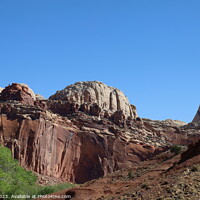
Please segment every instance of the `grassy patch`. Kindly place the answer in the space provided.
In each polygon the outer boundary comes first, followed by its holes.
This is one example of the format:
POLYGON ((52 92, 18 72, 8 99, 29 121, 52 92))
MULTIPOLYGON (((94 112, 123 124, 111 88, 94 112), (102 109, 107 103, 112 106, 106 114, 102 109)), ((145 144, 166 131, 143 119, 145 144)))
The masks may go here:
MULTIPOLYGON (((76 186, 75 184, 65 183, 55 185, 51 186, 41 186, 36 184, 37 178, 36 174, 35 176, 31 171, 28 171, 24 169, 20 166, 19 165, 18 161, 12 158, 12 155, 10 149, 0 146, 0 195, 4 195, 8 199, 14 199, 10 197, 13 195, 24 195, 28 197, 26 199, 31 199, 34 194, 35 196, 48 194, 67 189, 69 189, 76 186)), ((19 199, 23 199, 25 198, 16 198, 19 199)))

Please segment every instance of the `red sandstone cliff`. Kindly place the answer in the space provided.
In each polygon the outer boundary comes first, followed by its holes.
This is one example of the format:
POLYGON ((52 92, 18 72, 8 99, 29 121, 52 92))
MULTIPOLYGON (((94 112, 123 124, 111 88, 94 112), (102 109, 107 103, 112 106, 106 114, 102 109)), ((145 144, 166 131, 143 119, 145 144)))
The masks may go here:
POLYGON ((19 159, 21 165, 38 173, 58 178, 67 181, 82 183, 92 179, 100 177, 112 172, 132 166, 137 163, 153 156, 166 149, 172 144, 181 144, 185 145, 200 138, 198 131, 192 125, 182 126, 170 121, 156 121, 138 118, 134 119, 128 117, 123 114, 123 110, 118 110, 113 113, 105 112, 101 116, 101 107, 96 103, 84 104, 77 104, 73 102, 52 100, 41 100, 35 101, 27 88, 24 93, 23 87, 15 84, 10 87, 3 90, 1 94, 0 113, 0 142, 11 149, 15 158, 19 159))
MULTIPOLYGON (((92 118, 83 114, 81 118, 69 120, 58 116, 47 111, 35 110, 31 107, 26 107, 26 114, 23 106, 19 106, 17 110, 13 111, 15 108, 10 104, 11 107, 9 112, 5 114, 1 114, 0 117, 1 143, 11 148, 15 157, 20 160, 21 165, 41 174, 43 174, 59 178, 63 180, 80 183, 106 175, 108 173, 124 168, 128 167, 140 161, 150 157, 162 150, 149 145, 141 144, 137 144, 134 142, 127 141, 120 132, 115 134, 109 131, 109 125, 102 124, 97 120, 95 123, 92 118)), ((4 109, 4 113, 5 113, 5 104, 1 111, 4 109)), ((112 128, 112 122, 110 126, 112 128)))

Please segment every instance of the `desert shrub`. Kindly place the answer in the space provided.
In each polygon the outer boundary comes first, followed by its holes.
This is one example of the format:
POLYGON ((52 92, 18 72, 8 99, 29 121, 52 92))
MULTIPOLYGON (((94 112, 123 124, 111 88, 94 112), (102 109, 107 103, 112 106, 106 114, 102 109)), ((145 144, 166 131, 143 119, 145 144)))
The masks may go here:
POLYGON ((132 171, 130 170, 128 173, 128 177, 129 179, 133 179, 134 177, 134 175, 132 171))
POLYGON ((151 188, 145 183, 141 185, 142 190, 143 189, 146 189, 147 190, 151 188))
POLYGON ((173 145, 172 147, 171 145, 170 152, 171 152, 175 154, 175 155, 179 155, 177 154, 181 153, 182 147, 178 145, 173 145))
POLYGON ((191 169, 192 172, 195 172, 200 171, 200 166, 198 165, 193 165, 191 169))
POLYGON ((37 195, 43 195, 52 193, 56 191, 54 188, 55 187, 49 186, 43 186, 42 188, 41 186, 37 192, 37 195))
POLYGON ((78 185, 74 184, 66 183, 60 183, 62 184, 58 184, 50 186, 40 186, 38 187, 36 192, 33 194, 39 195, 43 195, 53 193, 55 192, 64 190, 69 189, 78 185))

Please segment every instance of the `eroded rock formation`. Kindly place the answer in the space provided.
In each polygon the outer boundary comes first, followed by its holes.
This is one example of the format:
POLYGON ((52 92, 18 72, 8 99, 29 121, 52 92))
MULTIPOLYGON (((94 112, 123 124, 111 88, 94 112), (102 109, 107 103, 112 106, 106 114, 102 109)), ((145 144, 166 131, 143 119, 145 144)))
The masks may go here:
POLYGON ((20 160, 21 165, 38 173, 54 177, 73 182, 82 183, 89 180, 103 176, 114 171, 128 167, 134 164, 151 157, 164 149, 158 148, 151 145, 131 141, 113 124, 107 120, 102 120, 81 113, 70 120, 40 109, 36 109, 20 104, 5 103, 0 105, 1 116, 0 117, 1 143, 10 148, 12 151, 15 158, 20 160))
MULTIPOLYGON (((96 178, 100 177, 112 172, 132 166, 136 163, 152 157, 162 151, 169 148, 170 145, 175 144, 186 145, 200 138, 199 127, 192 124, 185 125, 180 122, 170 120, 160 121, 137 118, 131 116, 131 110, 129 110, 129 116, 125 115, 131 107, 132 111, 136 108, 127 101, 126 108, 122 107, 111 110, 108 108, 103 113, 102 110, 106 107, 102 107, 105 95, 101 98, 99 92, 96 100, 91 97, 92 92, 86 97, 92 100, 90 103, 86 101, 64 101, 67 99, 52 100, 58 96, 51 97, 51 100, 37 100, 25 85, 13 84, 4 89, 1 94, 0 111, 0 142, 11 149, 14 157, 20 161, 21 165, 40 174, 51 176, 66 181, 81 183, 96 178)), ((70 88, 71 94, 70 98, 76 98, 80 100, 82 92, 78 93, 78 97, 72 93, 70 88)), ((77 91, 77 85, 74 90, 77 91)))
POLYGON ((84 82, 77 82, 74 84, 68 86, 64 89, 60 91, 58 91, 48 99, 55 100, 62 100, 72 102, 74 102, 80 105, 83 104, 92 104, 94 103, 98 105, 102 112, 108 111, 111 113, 113 113, 118 110, 123 110, 124 114, 126 117, 130 116, 136 119, 137 115, 135 106, 131 106, 129 102, 127 97, 125 96, 123 92, 118 89, 108 86, 101 82, 97 81, 88 81, 84 82))
POLYGON ((197 141, 189 145, 188 150, 183 153, 182 152, 181 158, 179 162, 179 164, 180 164, 186 161, 187 160, 188 160, 200 155, 200 140, 198 141, 197 141))
POLYGON ((187 144, 199 138, 200 140, 200 135, 191 132, 191 129, 168 124, 168 122, 154 121, 143 119, 142 121, 132 120, 124 120, 125 126, 121 127, 116 125, 108 119, 89 115, 79 111, 66 117, 61 116, 39 107, 35 107, 9 101, 9 102, 0 103, 0 142, 11 149, 15 158, 20 160, 21 165, 38 173, 54 177, 66 181, 81 183, 96 178, 100 177, 117 170, 126 168, 131 166, 153 156, 166 149, 172 144, 187 144))
POLYGON ((35 97, 35 95, 33 91, 25 84, 23 84, 13 83, 13 84, 8 86, 4 89, 1 91, 0 96, 0 100, 5 101, 9 100, 13 100, 20 101, 22 103, 30 105, 34 105, 35 97))

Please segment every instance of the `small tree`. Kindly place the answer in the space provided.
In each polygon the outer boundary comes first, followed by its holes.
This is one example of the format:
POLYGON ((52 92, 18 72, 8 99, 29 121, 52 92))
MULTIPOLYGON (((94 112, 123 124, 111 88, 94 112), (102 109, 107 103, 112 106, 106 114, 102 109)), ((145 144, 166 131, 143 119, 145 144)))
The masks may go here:
POLYGON ((134 175, 132 171, 130 170, 128 173, 128 177, 129 179, 133 179, 134 177, 134 175))
POLYGON ((176 155, 177 155, 181 152, 182 148, 181 146, 177 145, 173 145, 172 147, 171 145, 170 152, 171 152, 175 154, 176 155))

